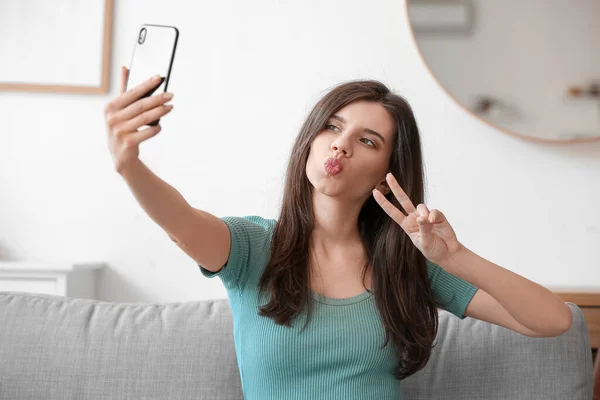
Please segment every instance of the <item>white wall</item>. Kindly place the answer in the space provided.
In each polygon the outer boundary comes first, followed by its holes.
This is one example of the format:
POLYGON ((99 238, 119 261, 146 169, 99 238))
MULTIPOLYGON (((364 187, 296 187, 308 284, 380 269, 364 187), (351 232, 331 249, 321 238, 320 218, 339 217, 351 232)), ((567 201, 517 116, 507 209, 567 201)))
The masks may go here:
POLYGON ((463 243, 478 254, 543 285, 567 287, 600 286, 600 156, 600 143, 568 146, 541 145, 518 140, 490 128, 469 115, 445 95, 425 69, 410 38, 403 2, 388 0, 342 2, 309 0, 303 2, 260 0, 252 2, 132 1, 115 1, 111 92, 105 96, 0 92, 1 127, 0 140, 0 247, 4 260, 105 260, 110 267, 101 275, 100 298, 115 301, 183 301, 227 296, 219 280, 203 278, 195 265, 142 210, 119 175, 114 172, 106 143, 103 115, 103 105, 118 94, 120 65, 127 65, 140 23, 175 25, 181 32, 170 89, 175 95, 173 112, 162 120, 163 132, 141 146, 141 159, 162 178, 178 189, 193 206, 220 216, 256 214, 276 218, 289 149, 309 109, 328 87, 346 79, 373 78, 382 80, 411 101, 422 133, 428 178, 428 207, 443 210, 463 243))

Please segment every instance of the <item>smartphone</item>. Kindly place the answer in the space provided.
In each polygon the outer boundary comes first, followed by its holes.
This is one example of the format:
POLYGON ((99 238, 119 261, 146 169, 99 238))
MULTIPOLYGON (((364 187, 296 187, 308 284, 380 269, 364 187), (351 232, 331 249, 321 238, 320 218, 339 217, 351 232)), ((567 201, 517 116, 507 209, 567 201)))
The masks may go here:
MULTIPOLYGON (((126 91, 146 81, 154 75, 159 75, 163 78, 157 86, 146 93, 140 99, 151 96, 155 93, 162 93, 167 91, 177 45, 179 34, 178 28, 172 26, 142 24, 138 31, 129 68, 129 73, 126 84, 126 91)), ((138 131, 158 124, 160 119, 152 122, 148 125, 141 126, 138 131)))

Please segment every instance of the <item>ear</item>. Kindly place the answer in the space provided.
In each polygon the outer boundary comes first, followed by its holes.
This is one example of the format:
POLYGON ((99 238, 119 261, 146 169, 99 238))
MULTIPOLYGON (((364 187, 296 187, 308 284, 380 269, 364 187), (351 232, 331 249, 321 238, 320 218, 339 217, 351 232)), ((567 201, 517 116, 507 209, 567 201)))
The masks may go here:
POLYGON ((380 191, 383 195, 386 195, 390 193, 391 191, 391 190, 385 178, 379 182, 376 186, 375 188, 380 191))

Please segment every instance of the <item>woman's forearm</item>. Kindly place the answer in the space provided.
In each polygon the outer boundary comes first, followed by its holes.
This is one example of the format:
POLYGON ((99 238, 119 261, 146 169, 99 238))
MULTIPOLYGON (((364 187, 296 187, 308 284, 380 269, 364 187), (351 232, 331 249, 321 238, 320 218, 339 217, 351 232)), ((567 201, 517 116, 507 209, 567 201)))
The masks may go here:
POLYGON ((135 198, 150 218, 165 230, 169 236, 176 238, 182 236, 186 230, 194 210, 181 194, 181 193, 167 183, 152 172, 142 161, 138 159, 119 172, 129 187, 135 198))

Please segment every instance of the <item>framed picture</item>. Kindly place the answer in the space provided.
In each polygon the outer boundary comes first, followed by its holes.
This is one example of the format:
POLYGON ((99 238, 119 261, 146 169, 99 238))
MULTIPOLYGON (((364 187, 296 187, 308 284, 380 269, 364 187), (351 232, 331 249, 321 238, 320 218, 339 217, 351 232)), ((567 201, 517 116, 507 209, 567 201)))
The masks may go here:
POLYGON ((55 1, 33 0, 2 1, 0 7, 0 47, 2 54, 0 61, 0 91, 58 92, 69 93, 96 94, 107 93, 109 88, 109 71, 111 47, 113 0, 65 0, 55 1))

